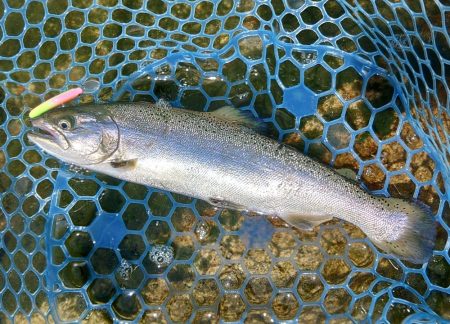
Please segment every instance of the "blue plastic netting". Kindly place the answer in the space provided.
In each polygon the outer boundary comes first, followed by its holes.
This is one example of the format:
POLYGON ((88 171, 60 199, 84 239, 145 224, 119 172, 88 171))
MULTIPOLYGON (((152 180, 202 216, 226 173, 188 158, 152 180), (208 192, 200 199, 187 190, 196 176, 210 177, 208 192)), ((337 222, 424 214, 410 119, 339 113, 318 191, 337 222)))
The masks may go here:
POLYGON ((449 108, 450 40, 448 35, 450 6, 449 0, 310 0, 234 1, 52 0, 48 1, 0 0, 0 196, 0 322, 88 321, 195 322, 339 321, 428 322, 450 319, 450 281, 448 179, 450 162, 449 145, 449 108), (64 165, 30 145, 24 136, 30 127, 27 111, 45 99, 74 86, 85 86, 91 92, 82 96, 80 103, 126 100, 154 101, 162 97, 174 106, 209 111, 228 104, 250 111, 270 125, 270 135, 338 168, 353 169, 364 186, 378 194, 419 199, 432 207, 438 223, 438 237, 433 257, 427 264, 415 266, 379 252, 354 225, 332 220, 309 233, 287 228, 280 220, 217 210, 201 201, 124 182, 64 165))

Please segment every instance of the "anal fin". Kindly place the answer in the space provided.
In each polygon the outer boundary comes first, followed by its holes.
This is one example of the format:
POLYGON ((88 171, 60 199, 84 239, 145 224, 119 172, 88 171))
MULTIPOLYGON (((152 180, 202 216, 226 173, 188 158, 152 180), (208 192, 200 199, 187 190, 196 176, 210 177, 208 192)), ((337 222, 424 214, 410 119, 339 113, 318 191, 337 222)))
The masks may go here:
POLYGON ((329 215, 300 215, 294 214, 296 215, 290 215, 287 217, 283 217, 284 220, 293 226, 303 230, 311 231, 312 230, 317 226, 332 219, 333 217, 329 215))
POLYGON ((212 197, 208 199, 208 202, 212 205, 220 208, 224 208, 238 210, 242 210, 246 209, 242 206, 229 201, 225 200, 221 198, 216 197, 212 197))

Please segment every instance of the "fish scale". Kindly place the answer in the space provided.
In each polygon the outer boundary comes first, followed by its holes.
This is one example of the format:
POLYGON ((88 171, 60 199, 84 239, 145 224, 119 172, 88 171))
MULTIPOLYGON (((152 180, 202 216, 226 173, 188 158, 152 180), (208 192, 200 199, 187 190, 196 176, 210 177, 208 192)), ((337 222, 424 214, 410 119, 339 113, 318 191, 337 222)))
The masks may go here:
POLYGON ((435 234, 434 224, 428 209, 416 203, 398 199, 373 196, 331 169, 289 147, 258 133, 255 129, 259 124, 231 107, 225 107, 214 112, 200 112, 171 108, 167 103, 159 102, 153 105, 146 103, 112 104, 55 110, 32 122, 34 126, 47 131, 52 135, 29 134, 30 140, 48 152, 65 161, 124 180, 142 184, 202 199, 215 205, 280 217, 296 227, 309 228, 336 217, 359 226, 375 244, 386 251, 413 262, 422 262, 429 258, 434 244, 435 234), (67 124, 72 124, 68 129, 60 127, 67 124))

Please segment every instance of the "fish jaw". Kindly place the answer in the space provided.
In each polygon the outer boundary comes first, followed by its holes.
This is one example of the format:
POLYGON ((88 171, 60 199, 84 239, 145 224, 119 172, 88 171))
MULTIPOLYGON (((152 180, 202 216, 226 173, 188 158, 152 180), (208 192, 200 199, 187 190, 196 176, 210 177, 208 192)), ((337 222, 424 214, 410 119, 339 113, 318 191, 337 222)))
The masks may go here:
POLYGON ((50 124, 46 122, 43 118, 39 118, 31 121, 32 125, 35 129, 35 130, 28 133, 27 136, 30 141, 38 146, 43 150, 48 153, 56 157, 63 159, 65 151, 69 148, 69 144, 64 135, 60 133, 57 129, 50 124))

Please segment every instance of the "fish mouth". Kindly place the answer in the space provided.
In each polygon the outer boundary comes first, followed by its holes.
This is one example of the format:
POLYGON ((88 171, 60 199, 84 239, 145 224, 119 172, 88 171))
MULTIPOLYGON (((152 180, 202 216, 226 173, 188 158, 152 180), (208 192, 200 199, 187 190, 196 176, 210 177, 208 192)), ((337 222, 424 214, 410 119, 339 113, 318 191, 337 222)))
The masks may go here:
POLYGON ((48 123, 41 118, 36 119, 31 121, 34 130, 27 134, 29 140, 33 143, 39 146, 45 150, 52 152, 51 148, 55 148, 56 146, 61 149, 66 150, 69 148, 69 144, 64 135, 54 127, 48 123))

